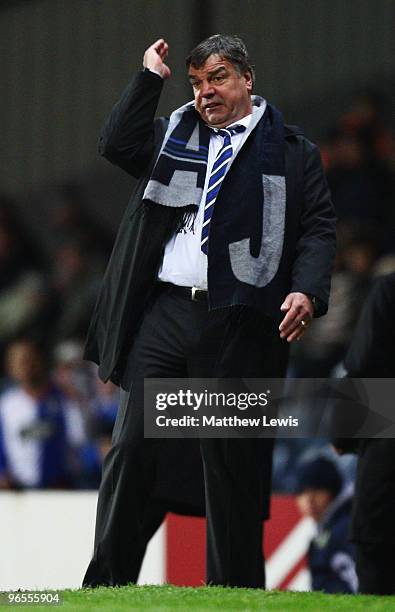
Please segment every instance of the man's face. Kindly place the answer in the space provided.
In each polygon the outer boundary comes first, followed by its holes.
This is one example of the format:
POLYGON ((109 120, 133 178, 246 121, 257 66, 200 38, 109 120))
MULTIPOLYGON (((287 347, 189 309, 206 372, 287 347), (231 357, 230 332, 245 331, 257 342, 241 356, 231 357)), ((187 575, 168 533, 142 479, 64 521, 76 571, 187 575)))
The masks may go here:
POLYGON ((240 74, 232 63, 225 59, 221 59, 218 55, 211 55, 200 69, 189 66, 189 78, 193 88, 195 100, 195 107, 205 123, 217 128, 223 128, 250 114, 252 110, 251 96, 252 88, 252 78, 249 72, 243 75, 240 74))
POLYGON ((6 356, 6 367, 8 375, 20 384, 25 385, 37 384, 38 382, 42 382, 45 377, 45 367, 41 357, 34 345, 28 342, 21 341, 17 341, 9 346, 6 356))
POLYGON ((311 516, 315 521, 319 521, 330 504, 333 499, 332 495, 329 491, 322 489, 308 489, 297 496, 297 504, 301 513, 307 516, 311 516))

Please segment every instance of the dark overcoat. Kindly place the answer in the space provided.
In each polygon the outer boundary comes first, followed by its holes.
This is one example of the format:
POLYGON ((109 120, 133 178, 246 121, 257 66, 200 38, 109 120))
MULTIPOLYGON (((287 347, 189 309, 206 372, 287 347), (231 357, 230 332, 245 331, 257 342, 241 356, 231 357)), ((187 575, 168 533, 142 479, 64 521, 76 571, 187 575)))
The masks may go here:
MULTIPOLYGON (((352 524, 352 537, 355 542, 366 543, 395 544, 395 440, 391 438, 373 438, 359 441, 357 448, 359 454, 352 524)), ((354 378, 395 378, 395 324, 394 320, 395 304, 395 272, 378 279, 365 304, 356 328, 351 345, 345 360, 348 376, 354 378)))
MULTIPOLYGON (((127 353, 155 284, 165 245, 174 230, 175 208, 158 205, 140 207, 143 194, 159 152, 168 124, 166 118, 154 119, 163 83, 159 76, 147 70, 138 73, 113 109, 102 131, 99 147, 100 153, 110 161, 139 179, 122 220, 93 315, 86 344, 85 357, 99 364, 99 374, 103 380, 110 379, 119 384, 127 353)), ((317 147, 303 136, 297 128, 285 127, 285 174, 287 199, 283 250, 277 274, 262 292, 262 311, 276 322, 280 321, 280 305, 289 291, 299 291, 317 296, 319 305, 317 315, 325 314, 329 296, 330 280, 335 250, 335 216, 317 147)), ((225 178, 216 202, 216 207, 226 200, 227 182, 225 178)), ((250 148, 254 146, 256 134, 253 130, 248 140, 250 148)), ((238 157, 232 165, 232 173, 237 171, 238 157)), ((214 232, 215 215, 211 225, 214 232)))

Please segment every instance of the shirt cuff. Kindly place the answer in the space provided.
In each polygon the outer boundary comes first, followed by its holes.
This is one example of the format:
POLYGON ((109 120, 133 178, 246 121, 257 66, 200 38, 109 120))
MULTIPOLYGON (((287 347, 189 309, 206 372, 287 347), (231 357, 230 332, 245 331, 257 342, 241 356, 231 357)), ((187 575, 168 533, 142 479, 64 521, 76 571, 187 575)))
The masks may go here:
POLYGON ((147 71, 153 73, 157 75, 161 78, 163 78, 161 74, 157 71, 153 69, 147 68, 145 68, 144 71, 147 71))

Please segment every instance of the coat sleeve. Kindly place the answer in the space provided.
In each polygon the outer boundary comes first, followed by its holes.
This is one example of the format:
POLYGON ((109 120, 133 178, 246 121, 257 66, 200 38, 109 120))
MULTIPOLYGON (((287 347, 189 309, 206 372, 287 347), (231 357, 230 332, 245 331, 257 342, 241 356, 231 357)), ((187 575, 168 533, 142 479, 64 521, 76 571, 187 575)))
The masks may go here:
MULTIPOLYGON (((344 363, 348 378, 395 378, 395 326, 394 322, 395 300, 395 272, 377 279, 364 304, 353 335, 351 343, 345 358, 344 363)), ((355 438, 335 438, 332 444, 346 452, 358 452, 360 440, 355 438)), ((365 407, 365 411, 361 411, 359 417, 361 425, 365 422, 369 414, 365 407)))
POLYGON ((391 273, 378 279, 371 291, 364 305, 355 330, 350 347, 345 358, 345 367, 349 377, 384 378, 395 378, 395 326, 394 322, 395 302, 395 273, 391 273))
POLYGON ((325 176, 318 147, 303 137, 303 179, 301 211, 299 229, 292 278, 292 290, 310 294, 318 298, 318 306, 315 316, 321 316, 327 312, 330 288, 330 282, 336 250, 336 217, 328 185, 325 176))
POLYGON ((120 99, 113 108, 101 131, 99 142, 99 153, 112 163, 120 167, 134 177, 139 178, 143 175, 150 163, 154 150, 154 119, 163 85, 163 79, 158 75, 148 70, 138 72, 133 80, 124 91, 120 99))

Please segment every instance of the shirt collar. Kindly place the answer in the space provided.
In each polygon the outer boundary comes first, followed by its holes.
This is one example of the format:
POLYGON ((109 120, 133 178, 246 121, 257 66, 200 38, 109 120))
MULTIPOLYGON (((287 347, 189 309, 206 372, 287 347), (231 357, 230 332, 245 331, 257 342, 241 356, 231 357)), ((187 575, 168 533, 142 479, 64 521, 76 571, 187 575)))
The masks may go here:
MULTIPOLYGON (((248 115, 231 124, 222 129, 226 129, 237 125, 244 125, 247 129, 249 125, 252 117, 252 113, 248 115)), ((211 128, 216 127, 214 126, 207 126, 211 128)))
POLYGON ((236 125, 244 125, 247 129, 249 125, 252 117, 252 113, 250 113, 250 114, 237 121, 233 123, 226 127, 228 128, 232 127, 236 125))

